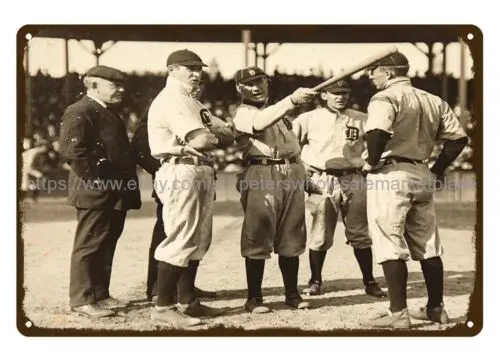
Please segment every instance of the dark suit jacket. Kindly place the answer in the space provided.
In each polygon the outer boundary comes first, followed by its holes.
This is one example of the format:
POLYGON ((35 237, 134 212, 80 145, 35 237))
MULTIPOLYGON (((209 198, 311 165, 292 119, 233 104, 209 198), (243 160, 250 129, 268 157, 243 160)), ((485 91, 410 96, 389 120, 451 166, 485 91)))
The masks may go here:
MULTIPOLYGON (((153 157, 150 150, 148 138, 147 123, 147 111, 141 118, 138 123, 131 141, 133 151, 136 158, 136 162, 147 172, 152 176, 152 180, 154 181, 156 171, 160 168, 161 164, 159 160, 153 157)), ((156 193, 153 188, 152 197, 157 201, 155 202, 161 203, 156 193)))
POLYGON ((137 165, 128 138, 126 129, 123 121, 109 109, 102 106, 85 95, 83 98, 68 107, 63 114, 60 136, 60 150, 61 156, 71 167, 68 183, 68 203, 78 208, 95 209, 113 209, 120 210, 139 209, 141 205, 139 185, 136 170, 137 165))

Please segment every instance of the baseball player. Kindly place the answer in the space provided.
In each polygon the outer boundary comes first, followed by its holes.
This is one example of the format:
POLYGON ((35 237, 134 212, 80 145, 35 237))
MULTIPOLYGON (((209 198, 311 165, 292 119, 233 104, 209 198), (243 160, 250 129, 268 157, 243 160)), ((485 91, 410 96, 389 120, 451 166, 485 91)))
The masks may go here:
MULTIPOLYGON (((156 248, 166 237, 162 218, 163 212, 163 206, 155 191, 153 189, 152 196, 156 204, 156 219, 152 233, 150 246, 148 252, 148 264, 146 284, 146 296, 147 300, 156 303, 157 295, 157 280, 158 272, 157 268, 158 262, 154 256, 156 248)), ((148 140, 147 125, 147 112, 140 119, 132 137, 131 142, 137 164, 152 176, 154 186, 154 177, 161 165, 159 160, 151 156, 148 140)), ((195 287, 195 296, 201 298, 212 299, 216 299, 216 293, 208 291, 195 287)))
POLYGON ((200 316, 216 316, 220 311, 201 304, 194 294, 195 278, 199 263, 206 253, 211 243, 214 194, 214 167, 209 152, 218 147, 222 148, 232 144, 234 140, 233 130, 230 126, 215 117, 191 94, 199 85, 202 67, 206 66, 197 54, 186 49, 174 52, 167 58, 168 78, 164 88, 153 101, 148 112, 148 138, 152 156, 161 161, 161 168, 156 172, 154 188, 163 206, 162 216, 166 237, 155 250, 155 257, 158 261, 157 303, 152 312, 152 319, 182 327, 197 325, 201 323, 200 316), (175 304, 175 289, 179 281, 178 297, 179 305, 175 304))
POLYGON ((382 265, 388 288, 390 300, 390 309, 387 313, 366 322, 367 326, 382 328, 410 328, 410 316, 439 323, 448 323, 448 316, 443 305, 443 264, 441 258, 443 250, 438 232, 433 195, 436 180, 441 180, 446 169, 459 155, 468 142, 464 129, 448 104, 439 97, 412 86, 408 77, 409 61, 403 54, 399 52, 377 63, 370 71, 370 79, 379 91, 370 101, 366 126, 368 157, 363 169, 367 174, 367 213, 376 261, 382 265), (428 293, 428 304, 419 310, 408 312, 406 300, 406 292, 408 272, 406 262, 410 258, 420 261, 428 293), (444 147, 431 169, 425 164, 437 141, 444 141, 444 147))
POLYGON ((322 270, 327 251, 332 247, 334 234, 339 212, 345 225, 345 234, 348 244, 352 246, 362 273, 366 293, 378 297, 386 296, 373 277, 373 262, 370 238, 366 216, 366 189, 361 171, 364 161, 361 157, 364 149, 363 132, 363 125, 366 120, 366 114, 347 108, 351 89, 347 81, 339 81, 320 94, 323 107, 302 114, 293 121, 293 130, 299 139, 302 149, 301 157, 308 171, 309 183, 312 187, 306 201, 306 218, 311 276, 307 287, 303 292, 310 295, 321 294, 322 270))
POLYGON ((248 294, 245 309, 252 313, 266 313, 271 310, 264 305, 261 288, 265 264, 265 260, 270 258, 273 251, 279 255, 279 266, 284 280, 286 305, 299 309, 307 308, 309 304, 301 298, 297 286, 298 282, 299 256, 304 252, 306 243, 304 205, 304 191, 305 173, 299 158, 300 154, 300 147, 296 137, 291 130, 291 126, 283 118, 298 105, 311 101, 316 94, 312 89, 301 88, 274 105, 268 105, 268 79, 263 70, 257 67, 250 67, 236 71, 234 78, 237 91, 243 101, 235 111, 233 122, 237 132, 236 139, 238 144, 243 150, 244 171, 240 174, 237 187, 241 194, 241 203, 245 214, 241 234, 241 253, 245 260, 248 294))

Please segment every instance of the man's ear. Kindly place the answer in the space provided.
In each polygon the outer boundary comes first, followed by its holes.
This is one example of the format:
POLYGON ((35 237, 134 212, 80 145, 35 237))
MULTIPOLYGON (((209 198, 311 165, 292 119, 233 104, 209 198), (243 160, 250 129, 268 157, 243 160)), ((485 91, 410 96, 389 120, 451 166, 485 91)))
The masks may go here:
POLYGON ((241 93, 241 86, 238 82, 237 84, 236 82, 235 87, 238 93, 241 93))
POLYGON ((388 79, 392 79, 396 77, 396 73, 394 72, 393 68, 387 68, 385 71, 386 74, 388 79))
POLYGON ((170 65, 168 66, 167 67, 167 74, 170 75, 173 71, 175 69, 175 65, 170 65))
POLYGON ((327 101, 328 97, 326 92, 321 92, 320 95, 321 99, 325 101, 327 101))

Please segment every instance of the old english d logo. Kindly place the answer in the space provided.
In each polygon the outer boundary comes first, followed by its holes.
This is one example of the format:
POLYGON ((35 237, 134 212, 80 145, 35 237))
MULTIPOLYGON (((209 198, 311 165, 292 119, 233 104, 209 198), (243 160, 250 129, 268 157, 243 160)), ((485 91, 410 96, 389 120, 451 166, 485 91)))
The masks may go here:
POLYGON ((355 127, 346 126, 346 140, 354 141, 359 139, 359 129, 355 127))
POLYGON ((210 127, 212 126, 210 114, 208 110, 204 109, 203 109, 201 110, 200 111, 200 116, 203 123, 205 125, 208 127, 210 127))

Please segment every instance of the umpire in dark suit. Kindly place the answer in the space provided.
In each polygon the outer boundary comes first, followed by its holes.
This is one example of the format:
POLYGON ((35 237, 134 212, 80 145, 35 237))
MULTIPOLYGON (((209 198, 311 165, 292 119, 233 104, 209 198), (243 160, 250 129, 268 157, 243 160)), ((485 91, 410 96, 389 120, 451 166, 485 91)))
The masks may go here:
POLYGON ((113 258, 117 242, 123 231, 127 210, 140 209, 141 205, 135 158, 129 141, 124 121, 116 115, 116 106, 122 101, 123 85, 125 81, 125 74, 116 69, 104 66, 97 66, 89 70, 83 80, 88 93, 78 101, 68 107, 63 114, 60 137, 60 154, 71 168, 68 183, 68 203, 76 207, 78 221, 71 258, 70 279, 70 308, 76 313, 90 317, 105 317, 115 314, 111 309, 128 305, 110 296, 109 289, 113 258))
MULTIPOLYGON (((162 216, 163 205, 157 195, 153 187, 152 196, 156 203, 156 221, 153 230, 149 249, 148 266, 146 286, 146 296, 148 301, 154 301, 157 294, 157 284, 158 268, 157 270, 158 261, 154 258, 154 254, 157 247, 166 237, 162 216)), ((139 121, 131 141, 133 149, 138 165, 142 167, 145 171, 151 175, 154 184, 155 173, 161 165, 159 160, 151 156, 148 140, 147 125, 147 113, 146 111, 139 121)), ((216 299, 216 293, 208 291, 195 287, 195 296, 201 298, 212 299, 216 299)))

